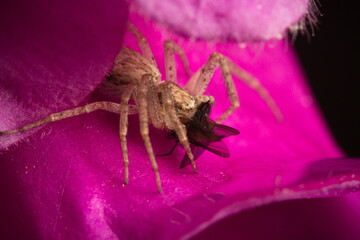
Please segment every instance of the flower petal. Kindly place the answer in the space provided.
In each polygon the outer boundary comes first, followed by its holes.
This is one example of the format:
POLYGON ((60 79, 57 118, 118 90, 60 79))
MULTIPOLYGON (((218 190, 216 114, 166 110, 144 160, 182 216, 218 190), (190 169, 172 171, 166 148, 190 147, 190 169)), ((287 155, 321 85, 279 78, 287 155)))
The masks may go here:
POLYGON ((192 240, 209 239, 239 239, 239 235, 243 239, 274 239, 278 240, 283 239, 292 239, 296 240, 307 239, 334 239, 351 240, 360 238, 360 231, 357 223, 360 216, 360 202, 359 200, 360 194, 356 193, 340 197, 319 199, 306 199, 277 203, 250 210, 230 217, 223 221, 213 225, 205 231, 194 238, 192 240))
POLYGON ((219 40, 252 41, 259 41, 277 38, 285 33, 285 31, 298 22, 308 14, 312 12, 312 9, 308 9, 309 1, 303 0, 273 0, 269 1, 255 0, 225 0, 221 1, 217 0, 213 0, 199 1, 195 0, 189 1, 175 0, 167 1, 145 0, 136 0, 137 5, 145 14, 169 27, 173 30, 183 35, 202 39, 219 40))
MULTIPOLYGON (((81 0, 71 2, 38 0, 29 2, 30 1, 7 1, 1 4, 0 50, 1 54, 0 63, 0 130, 6 130, 13 129, 40 118, 50 113, 78 105, 100 83, 111 68, 115 57, 121 45, 127 19, 127 5, 125 1, 113 1, 106 4, 96 0, 86 1, 81 0)), ((0 137, 0 147, 4 148, 30 134, 29 133, 0 137)))
MULTIPOLYGON (((130 184, 122 187, 123 169, 118 132, 119 116, 105 112, 97 112, 49 124, 32 136, 31 140, 12 147, 1 154, 0 181, 3 185, 0 189, 2 212, 1 219, 23 231, 15 234, 30 237, 69 239, 79 235, 82 239, 183 239, 192 237, 212 224, 230 215, 267 204, 291 199, 312 198, 335 196, 359 190, 360 182, 360 162, 356 159, 345 159, 328 132, 307 87, 294 55, 283 41, 256 51, 250 47, 241 48, 236 44, 208 44, 204 42, 194 42, 175 37, 188 54, 193 71, 199 68, 213 51, 221 52, 259 79, 273 96, 283 112, 285 119, 283 123, 277 122, 266 105, 257 94, 237 79, 236 83, 243 105, 224 123, 241 131, 240 135, 224 139, 232 155, 227 159, 205 152, 197 161, 199 173, 195 175, 191 168, 178 169, 183 153, 157 159, 161 175, 164 193, 157 193, 154 175, 139 133, 138 115, 130 115, 128 141, 130 164, 130 184)), ((171 36, 166 31, 146 22, 134 14, 130 20, 139 27, 149 41, 162 72, 163 68, 162 43, 171 36)), ((206 93, 216 96, 216 102, 212 113, 214 117, 219 116, 229 104, 221 76, 217 71, 206 93)), ((151 128, 151 139, 156 152, 163 152, 166 147, 170 149, 173 143, 166 139, 167 132, 151 128)), ((134 37, 127 34, 124 45, 138 48, 134 37)), ((183 69, 179 67, 180 82, 186 80, 183 69)), ((95 94, 91 100, 99 100, 95 94)), ((7 233, 14 234, 11 228, 7 233)))

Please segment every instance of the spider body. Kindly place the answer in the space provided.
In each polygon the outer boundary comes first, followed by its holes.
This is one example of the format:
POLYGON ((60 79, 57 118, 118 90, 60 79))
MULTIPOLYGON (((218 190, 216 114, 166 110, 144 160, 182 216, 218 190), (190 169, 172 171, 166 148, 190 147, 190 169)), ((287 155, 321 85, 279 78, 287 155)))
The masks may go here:
MULTIPOLYGON (((123 47, 120 52, 115 61, 115 64, 113 69, 102 86, 115 92, 115 95, 121 95, 124 88, 130 84, 141 84, 142 77, 148 75, 148 82, 146 83, 149 88, 146 95, 147 101, 150 106, 153 106, 149 112, 149 122, 155 127, 161 129, 165 128, 169 130, 174 130, 174 127, 168 117, 164 108, 162 92, 169 91, 172 93, 173 105, 177 115, 182 123, 185 124, 191 119, 192 119, 198 108, 198 106, 206 102, 213 104, 214 100, 212 96, 202 95, 199 96, 193 95, 175 83, 170 81, 161 81, 161 74, 156 66, 155 66, 141 54, 127 47, 123 47)), ((138 92, 136 87, 132 96, 136 102, 138 92)))
POLYGON ((142 54, 123 46, 115 60, 114 67, 104 82, 102 87, 111 91, 121 97, 120 103, 106 101, 96 102, 52 114, 38 121, 17 129, 0 132, 0 136, 10 134, 22 132, 46 123, 63 119, 98 110, 103 110, 120 114, 119 131, 124 167, 124 181, 127 185, 129 178, 129 164, 127 143, 128 115, 139 114, 140 131, 152 167, 154 171, 158 191, 162 192, 160 176, 149 135, 149 123, 157 128, 170 130, 187 153, 182 162, 182 167, 191 164, 195 172, 198 171, 194 160, 203 152, 193 154, 194 146, 199 146, 222 156, 229 156, 228 152, 221 147, 217 149, 211 142, 217 142, 221 143, 221 139, 227 136, 239 134, 237 130, 220 124, 240 105, 235 85, 231 75, 234 75, 245 82, 248 86, 254 89, 267 104, 277 119, 281 121, 282 115, 275 102, 258 80, 240 68, 229 59, 219 53, 212 53, 208 61, 192 76, 188 61, 181 47, 172 41, 165 41, 164 46, 166 81, 161 80, 161 74, 147 41, 139 30, 133 25, 129 23, 128 28, 130 33, 136 37, 142 54), (221 69, 231 105, 215 122, 207 118, 210 108, 214 103, 214 97, 203 95, 217 67, 221 69), (175 55, 176 53, 190 78, 184 88, 177 85, 175 55), (130 98, 134 100, 135 105, 129 103, 130 98))

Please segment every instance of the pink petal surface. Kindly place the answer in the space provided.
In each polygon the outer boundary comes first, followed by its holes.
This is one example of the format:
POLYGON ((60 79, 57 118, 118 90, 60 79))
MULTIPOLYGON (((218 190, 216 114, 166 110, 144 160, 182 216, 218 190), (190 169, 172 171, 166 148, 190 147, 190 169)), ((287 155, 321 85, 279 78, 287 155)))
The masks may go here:
POLYGON ((360 230, 358 226, 358 220, 360 217, 360 194, 356 193, 340 197, 316 199, 306 199, 282 202, 261 207, 247 211, 229 218, 212 226, 205 231, 194 238, 194 240, 209 239, 225 239, 230 240, 240 238, 245 240, 256 239, 264 239, 273 240, 286 239, 301 240, 305 239, 352 240, 360 238, 360 230))
MULTIPOLYGON (((292 52, 284 42, 254 50, 256 46, 241 48, 235 44, 211 44, 187 41, 171 35, 134 15, 131 20, 147 37, 162 71, 163 64, 162 41, 171 37, 181 44, 187 53, 194 72, 206 61, 210 53, 216 50, 228 56, 259 79, 271 93, 284 113, 285 123, 278 123, 264 103, 254 92, 237 80, 237 87, 243 105, 224 123, 240 130, 241 134, 224 140, 231 150, 231 158, 225 159, 206 152, 197 161, 199 173, 195 175, 190 168, 178 169, 183 154, 180 150, 168 157, 158 158, 164 193, 157 193, 154 176, 139 133, 137 116, 130 116, 129 136, 130 182, 129 186, 122 186, 123 172, 118 132, 118 116, 110 113, 98 112, 49 124, 29 138, 1 153, 0 169, 2 226, 9 226, 4 234, 13 234, 19 237, 53 239, 175 239, 192 237, 212 224, 230 215, 267 204, 291 199, 327 197, 340 195, 358 190, 360 185, 360 162, 355 159, 342 159, 343 155, 334 143, 317 111, 316 106, 302 76, 292 52)), ((215 95, 216 103, 212 113, 214 117, 218 116, 228 104, 224 85, 218 72, 206 93, 215 95)), ((155 151, 163 152, 171 147, 172 142, 166 139, 166 132, 151 128, 151 135, 155 151)), ((133 37, 127 34, 124 45, 137 48, 133 37)), ((180 68, 180 76, 183 81, 185 76, 180 68)), ((99 96, 94 95, 91 100, 97 100, 99 96)))
POLYGON ((305 0, 270 0, 266 1, 260 0, 207 0, 203 1, 193 0, 189 1, 175 0, 167 1, 145 0, 136 0, 137 5, 145 14, 169 27, 183 35, 203 39, 217 40, 221 39, 241 41, 259 41, 277 38, 285 33, 292 25, 296 24, 310 12, 310 16, 313 9, 308 9, 309 1, 305 0))
MULTIPOLYGON (((23 125, 31 120, 38 119, 50 113, 78 105, 103 79, 113 65, 113 60, 120 49, 128 15, 126 1, 110 1, 105 5, 101 2, 96 0, 86 1, 82 0, 74 1, 49 1, 38 0, 29 2, 20 0, 1 3, 0 52, 0 130, 12 129, 23 125)), ((0 148, 4 148, 30 134, 30 132, 20 135, 13 135, 0 138, 0 148)))

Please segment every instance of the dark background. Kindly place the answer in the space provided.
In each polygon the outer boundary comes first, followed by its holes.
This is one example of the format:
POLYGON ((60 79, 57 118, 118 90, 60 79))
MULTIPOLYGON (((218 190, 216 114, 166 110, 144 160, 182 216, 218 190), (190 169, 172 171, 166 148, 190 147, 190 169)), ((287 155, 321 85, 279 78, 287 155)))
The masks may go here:
POLYGON ((359 38, 357 35, 360 29, 359 24, 360 9, 350 2, 332 1, 321 1, 321 3, 317 3, 321 14, 318 18, 318 27, 315 31, 315 35, 309 38, 305 35, 299 35, 295 41, 295 47, 318 103, 338 144, 340 145, 348 156, 355 157, 360 157, 360 92, 359 82, 360 82, 359 38))

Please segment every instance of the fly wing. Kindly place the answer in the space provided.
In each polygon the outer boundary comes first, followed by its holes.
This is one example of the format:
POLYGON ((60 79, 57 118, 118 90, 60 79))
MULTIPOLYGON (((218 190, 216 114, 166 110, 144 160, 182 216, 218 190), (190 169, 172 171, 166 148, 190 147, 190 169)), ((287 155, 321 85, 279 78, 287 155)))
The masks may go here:
POLYGON ((207 143, 199 143, 199 145, 200 147, 213 153, 222 157, 226 158, 230 157, 230 153, 228 148, 224 142, 220 140, 221 141, 214 141, 207 143))
MULTIPOLYGON (((192 143, 190 143, 190 147, 194 157, 194 160, 198 159, 202 154, 205 150, 205 149, 198 146, 192 143)), ((191 164, 191 162, 186 152, 181 162, 180 167, 181 168, 183 168, 191 164)))
MULTIPOLYGON (((213 153, 222 157, 226 158, 230 157, 230 153, 229 150, 224 142, 220 140, 221 141, 206 141, 208 142, 202 141, 196 141, 192 140, 190 144, 190 147, 192 152, 194 156, 194 160, 195 160, 200 157, 201 154, 206 150, 207 150, 213 153)), ((191 164, 191 162, 187 154, 185 154, 179 168, 183 168, 190 164, 191 164)))
MULTIPOLYGON (((230 155, 229 149, 227 147, 222 141, 223 138, 230 136, 239 134, 239 131, 233 128, 224 125, 218 124, 209 118, 210 110, 211 106, 209 102, 207 102, 200 105, 197 111, 193 117, 186 124, 187 136, 190 143, 190 147, 193 154, 195 160, 206 150, 207 150, 222 157, 229 157, 230 155)), ((179 167, 182 168, 190 164, 191 162, 186 153, 179 167)), ((175 132, 172 132, 173 136, 176 136, 175 132)))
POLYGON ((237 130, 231 127, 219 124, 215 124, 215 126, 213 128, 213 133, 216 135, 221 137, 222 138, 234 135, 237 135, 241 133, 237 130))

